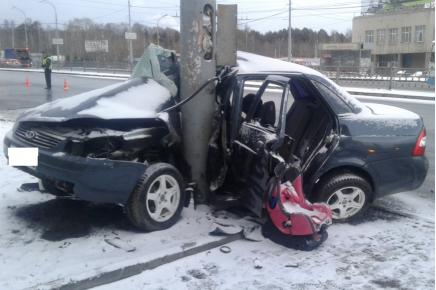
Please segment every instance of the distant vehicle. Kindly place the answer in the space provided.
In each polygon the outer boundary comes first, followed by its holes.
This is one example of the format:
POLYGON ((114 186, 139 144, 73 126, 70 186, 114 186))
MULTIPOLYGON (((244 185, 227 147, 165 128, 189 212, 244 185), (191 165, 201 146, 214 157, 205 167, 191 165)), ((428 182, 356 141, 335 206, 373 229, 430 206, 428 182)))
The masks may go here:
POLYGON ((13 67, 30 67, 32 66, 32 62, 30 56, 30 52, 28 48, 7 48, 2 51, 2 56, 0 59, 0 63, 2 66, 13 67))
POLYGON ((425 74, 421 71, 418 71, 414 73, 410 76, 415 77, 421 77, 425 74))
POLYGON ((398 70, 396 74, 399 76, 404 76, 408 73, 404 70, 399 70, 399 72, 398 70))
MULTIPOLYGON (((215 129, 209 144, 207 174, 213 198, 217 202, 238 202, 260 217, 265 217, 267 208, 276 206, 270 182, 275 176, 284 176, 279 181, 290 181, 301 173, 303 190, 309 200, 327 202, 336 221, 346 221, 361 215, 373 200, 384 195, 416 189, 423 183, 428 169, 428 162, 425 153, 426 131, 421 117, 407 110, 385 105, 361 103, 319 72, 299 65, 239 51, 237 67, 217 87, 217 100, 220 106, 215 119, 215 129), (262 83, 259 88, 252 88, 252 82, 262 83), (278 172, 290 169, 283 175, 278 172)), ((127 215, 134 225, 143 230, 158 230, 168 228, 177 222, 188 194, 184 184, 191 181, 182 152, 181 123, 177 92, 171 93, 164 81, 158 82, 147 76, 134 77, 130 80, 69 98, 63 98, 27 111, 18 118, 12 130, 4 138, 4 150, 7 157, 9 147, 37 147, 39 151, 39 166, 18 168, 40 179, 45 191, 58 196, 95 202, 120 204, 125 207, 127 215)))

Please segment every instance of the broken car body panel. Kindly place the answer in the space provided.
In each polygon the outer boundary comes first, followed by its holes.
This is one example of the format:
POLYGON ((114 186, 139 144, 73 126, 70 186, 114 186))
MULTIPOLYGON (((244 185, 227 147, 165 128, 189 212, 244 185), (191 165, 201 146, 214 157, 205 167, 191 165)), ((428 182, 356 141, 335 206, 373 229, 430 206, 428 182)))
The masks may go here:
MULTIPOLYGON (((238 52, 238 73, 219 83, 217 90, 221 93, 220 111, 215 120, 215 131, 210 144, 208 172, 212 190, 218 195, 220 191, 225 192, 229 185, 239 184, 238 193, 246 206, 261 216, 263 204, 262 198, 266 193, 268 180, 272 175, 277 162, 268 155, 276 152, 289 164, 298 160, 304 177, 304 190, 309 196, 317 181, 326 173, 339 168, 358 168, 370 176, 376 195, 386 192, 391 193, 418 186, 423 182, 427 168, 425 157, 410 157, 410 152, 423 124, 419 116, 408 112, 406 122, 401 115, 405 112, 377 108, 373 105, 366 106, 350 96, 341 88, 314 70, 298 65, 244 52, 238 52), (242 117, 245 84, 251 81, 263 82, 273 75, 276 86, 280 75, 291 80, 281 87, 289 91, 294 101, 289 109, 294 111, 288 119, 284 110, 275 110, 288 126, 282 126, 284 132, 261 128, 261 122, 267 122, 270 105, 265 107, 265 119, 256 116, 256 104, 246 115, 252 114, 250 122, 246 122, 242 117), (413 174, 409 171, 407 183, 395 181, 407 170, 412 168, 413 174), (302 140, 311 140, 311 146, 307 146, 302 140), (250 189, 245 191, 243 184, 249 184, 250 189), (376 154, 367 153, 373 147, 376 154), (329 125, 317 128, 318 123, 329 125), (290 152, 294 152, 297 159, 292 158, 290 152), (326 122, 319 122, 321 115, 326 122), (305 125, 313 130, 304 130, 305 125), (400 167, 394 162, 401 162, 400 167)), ((151 78, 139 77, 101 89, 52 102, 27 111, 18 118, 13 130, 5 138, 5 151, 9 147, 27 147, 32 144, 40 148, 39 166, 35 168, 20 168, 38 177, 51 179, 70 196, 86 200, 125 204, 137 180, 149 164, 162 160, 175 165, 189 181, 189 170, 181 170, 185 166, 180 148, 180 113, 176 110, 160 113, 178 102, 174 92, 151 78), (38 138, 26 141, 25 132, 36 130, 38 138)), ((256 89, 254 97, 262 97, 262 92, 256 89)))

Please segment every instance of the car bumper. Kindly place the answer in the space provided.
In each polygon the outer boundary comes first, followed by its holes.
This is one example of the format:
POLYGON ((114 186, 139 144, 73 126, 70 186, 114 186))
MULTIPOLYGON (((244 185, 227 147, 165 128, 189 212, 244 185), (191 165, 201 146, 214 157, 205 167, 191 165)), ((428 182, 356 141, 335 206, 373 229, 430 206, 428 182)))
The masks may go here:
MULTIPOLYGON (((147 165, 140 163, 125 161, 117 161, 106 159, 99 159, 87 158, 64 154, 61 156, 40 148, 38 159, 38 166, 34 167, 27 167, 21 166, 17 168, 30 174, 38 178, 67 183, 71 186, 72 191, 70 194, 72 198, 95 202, 114 203, 118 203, 125 204, 139 179, 145 171, 147 165)), ((7 149, 10 147, 30 147, 13 137, 12 130, 4 137, 4 152, 7 159, 7 149)))
POLYGON ((375 173, 374 176, 376 188, 376 197, 380 197, 391 194, 401 192, 414 190, 420 187, 423 183, 427 174, 429 165, 428 160, 425 156, 420 157, 412 157, 396 158, 392 160, 375 162, 368 164, 368 167, 371 167, 370 171, 375 173))

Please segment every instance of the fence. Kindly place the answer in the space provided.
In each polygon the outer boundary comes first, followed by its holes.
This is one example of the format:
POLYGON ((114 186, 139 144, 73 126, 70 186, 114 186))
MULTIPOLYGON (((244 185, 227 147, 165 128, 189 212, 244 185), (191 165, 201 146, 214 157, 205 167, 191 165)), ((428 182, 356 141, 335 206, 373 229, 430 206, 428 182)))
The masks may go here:
POLYGON ((339 84, 345 86, 356 86, 391 89, 408 89, 431 90, 435 87, 428 82, 431 77, 427 71, 419 68, 401 68, 397 67, 377 68, 366 67, 344 66, 323 66, 321 67, 312 67, 314 68, 339 84))
MULTIPOLYGON (((381 88, 388 89, 403 89, 426 90, 434 90, 434 80, 431 84, 431 77, 428 72, 420 68, 403 68, 393 67, 377 68, 367 67, 345 66, 317 66, 312 68, 319 71, 342 86, 381 88)), ((127 62, 106 62, 84 61, 72 61, 74 62, 53 63, 53 68, 74 71, 103 73, 128 74, 131 72, 127 62)), ((2 64, 0 61, 0 67, 20 67, 20 63, 8 64, 2 64)), ((38 69, 41 65, 33 65, 38 69)))
POLYGON ((88 61, 83 61, 79 62, 75 61, 73 62, 65 62, 61 64, 54 63, 54 69, 61 69, 65 70, 76 71, 106 73, 116 73, 114 74, 120 73, 120 74, 124 73, 128 74, 131 72, 129 66, 127 62, 117 62, 107 63, 88 61))

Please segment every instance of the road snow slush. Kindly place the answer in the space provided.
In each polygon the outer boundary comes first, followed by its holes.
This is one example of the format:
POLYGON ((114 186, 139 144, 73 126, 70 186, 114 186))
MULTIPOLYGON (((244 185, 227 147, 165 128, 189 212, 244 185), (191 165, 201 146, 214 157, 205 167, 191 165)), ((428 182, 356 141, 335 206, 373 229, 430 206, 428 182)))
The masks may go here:
MULTIPOLYGON (((257 243, 238 240, 226 244, 231 250, 230 254, 221 252, 217 246, 192 255, 192 248, 201 245, 214 221, 243 225, 245 221, 222 216, 213 216, 200 206, 196 211, 186 210, 176 228, 156 233, 133 233, 118 207, 100 206, 72 201, 54 199, 48 196, 16 191, 16 184, 34 182, 33 178, 6 166, 4 158, 0 152, 0 221, 0 252, 2 264, 0 274, 0 289, 46 289, 84 285, 94 278, 92 286, 102 285, 97 290, 128 289, 238 289, 242 288, 257 289, 376 289, 384 287, 400 289, 434 289, 434 224, 427 221, 432 217, 431 206, 425 207, 422 202, 415 204, 418 213, 428 218, 404 217, 399 204, 392 214, 372 207, 356 224, 335 224, 329 227, 329 239, 313 252, 297 251, 283 247, 261 237, 257 243), (139 265, 151 265, 153 251, 170 255, 173 248, 184 254, 177 254, 176 259, 154 266, 147 271, 139 265), (137 248, 133 253, 110 246, 103 240, 119 238, 137 248), (184 233, 191 228, 195 229, 188 239, 184 233), (50 240, 44 239, 48 234, 58 238, 50 240), (87 225, 85 233, 77 235, 81 231, 87 225), (199 234, 199 230, 204 231, 205 235, 199 234)), ((11 123, 0 122, 0 135, 10 128, 11 123)), ((393 195, 388 199, 402 200, 393 195)), ((224 238, 234 239, 234 236, 224 238)))

